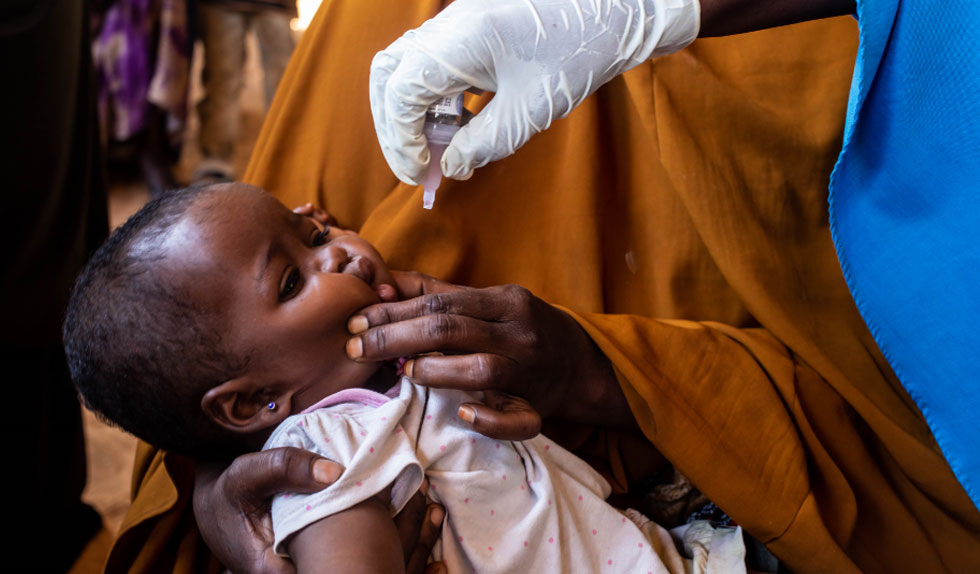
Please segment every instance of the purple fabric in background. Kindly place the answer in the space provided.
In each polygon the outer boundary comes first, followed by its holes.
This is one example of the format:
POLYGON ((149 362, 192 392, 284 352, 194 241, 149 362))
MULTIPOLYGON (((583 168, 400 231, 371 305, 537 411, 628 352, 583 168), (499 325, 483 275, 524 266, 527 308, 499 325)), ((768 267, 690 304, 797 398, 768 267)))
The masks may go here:
POLYGON ((140 133, 146 126, 148 107, 151 103, 167 112, 170 131, 181 131, 186 117, 187 106, 190 45, 187 36, 187 11, 186 0, 115 0, 97 23, 98 28, 92 48, 99 89, 99 110, 103 131, 111 140, 125 141, 140 133))

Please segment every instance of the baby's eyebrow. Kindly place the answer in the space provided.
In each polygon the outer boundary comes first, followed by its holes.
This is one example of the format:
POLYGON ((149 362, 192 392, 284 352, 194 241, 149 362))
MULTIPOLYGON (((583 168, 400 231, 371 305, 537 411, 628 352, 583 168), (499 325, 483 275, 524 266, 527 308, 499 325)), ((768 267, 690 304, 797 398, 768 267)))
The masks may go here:
POLYGON ((265 255, 259 259, 261 262, 257 275, 255 277, 255 281, 260 284, 261 284, 268 270, 270 264, 277 250, 275 248, 274 242, 268 242, 265 247, 265 255))

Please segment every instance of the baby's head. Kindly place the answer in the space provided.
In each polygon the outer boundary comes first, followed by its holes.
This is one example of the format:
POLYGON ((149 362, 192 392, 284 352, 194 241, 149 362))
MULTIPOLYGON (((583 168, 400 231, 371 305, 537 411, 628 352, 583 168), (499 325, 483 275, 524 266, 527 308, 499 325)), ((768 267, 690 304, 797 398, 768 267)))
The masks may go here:
POLYGON ((203 458, 223 457, 258 448, 273 426, 332 392, 346 388, 371 385, 380 365, 356 363, 346 358, 347 318, 362 307, 394 296, 393 280, 377 250, 353 233, 331 229, 326 235, 314 219, 293 213, 266 192, 242 183, 186 188, 153 200, 111 235, 78 277, 65 321, 64 340, 72 376, 87 407, 155 446, 203 458))

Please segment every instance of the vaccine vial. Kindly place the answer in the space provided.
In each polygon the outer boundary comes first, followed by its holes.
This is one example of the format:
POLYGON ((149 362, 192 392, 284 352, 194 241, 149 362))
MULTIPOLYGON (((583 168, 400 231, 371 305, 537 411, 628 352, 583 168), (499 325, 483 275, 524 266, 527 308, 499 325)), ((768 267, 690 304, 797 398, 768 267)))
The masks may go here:
POLYGON ((462 122, 463 103, 463 93, 450 96, 445 96, 429 107, 426 114, 423 132, 426 137, 430 154, 429 163, 423 183, 423 209, 432 209, 434 203, 436 191, 441 182, 442 174, 440 162, 443 154, 451 139, 459 129, 462 122))

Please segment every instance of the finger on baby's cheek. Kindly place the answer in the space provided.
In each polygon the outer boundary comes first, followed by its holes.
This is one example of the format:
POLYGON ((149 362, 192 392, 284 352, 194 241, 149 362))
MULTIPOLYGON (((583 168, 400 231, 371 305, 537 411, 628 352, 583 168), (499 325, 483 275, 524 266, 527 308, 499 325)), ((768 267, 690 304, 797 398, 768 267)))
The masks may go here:
POLYGON ((350 318, 347 325, 349 333, 356 335, 365 332, 369 327, 369 321, 367 317, 363 315, 355 315, 350 318))
POLYGON ((350 359, 360 359, 363 355, 363 342, 361 337, 351 337, 346 344, 346 353, 350 359))

